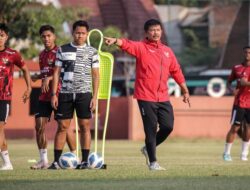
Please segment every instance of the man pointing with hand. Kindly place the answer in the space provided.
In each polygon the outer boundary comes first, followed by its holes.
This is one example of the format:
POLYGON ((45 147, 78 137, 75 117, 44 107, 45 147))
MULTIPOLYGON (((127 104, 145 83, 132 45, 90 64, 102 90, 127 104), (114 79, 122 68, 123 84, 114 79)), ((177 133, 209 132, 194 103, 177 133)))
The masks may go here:
POLYGON ((136 58, 136 73, 134 97, 137 99, 143 122, 145 135, 145 145, 141 150, 146 158, 148 166, 150 170, 166 170, 158 164, 156 157, 156 147, 166 139, 173 130, 174 120, 173 108, 169 100, 168 89, 167 82, 170 76, 177 82, 181 89, 183 94, 183 101, 190 106, 189 97, 189 92, 185 82, 185 79, 179 64, 172 50, 167 46, 161 43, 162 29, 162 25, 158 20, 150 19, 144 23, 145 39, 142 41, 133 41, 126 39, 121 39, 105 37, 105 41, 107 45, 111 45, 115 44, 128 53, 136 58), (158 124, 160 129, 157 131, 158 124))

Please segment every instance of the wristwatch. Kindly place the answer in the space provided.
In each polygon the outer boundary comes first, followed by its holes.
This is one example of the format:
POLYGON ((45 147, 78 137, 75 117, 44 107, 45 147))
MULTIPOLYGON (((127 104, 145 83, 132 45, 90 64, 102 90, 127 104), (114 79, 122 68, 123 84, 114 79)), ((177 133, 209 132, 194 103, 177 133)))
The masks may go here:
POLYGON ((57 94, 53 92, 52 91, 51 96, 55 96, 57 94))

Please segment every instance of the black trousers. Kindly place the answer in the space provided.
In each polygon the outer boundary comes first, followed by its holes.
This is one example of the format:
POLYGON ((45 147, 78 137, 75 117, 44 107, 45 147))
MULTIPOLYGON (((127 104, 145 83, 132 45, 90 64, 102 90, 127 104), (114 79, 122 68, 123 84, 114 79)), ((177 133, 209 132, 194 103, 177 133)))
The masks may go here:
POLYGON ((156 157, 156 146, 157 146, 163 142, 169 135, 172 132, 174 123, 174 118, 173 109, 171 104, 169 101, 163 102, 152 102, 140 100, 138 100, 138 103, 142 118, 144 127, 145 137, 145 142, 150 162, 153 162, 157 160, 156 157), (157 131, 158 126, 159 126, 159 130, 157 131))

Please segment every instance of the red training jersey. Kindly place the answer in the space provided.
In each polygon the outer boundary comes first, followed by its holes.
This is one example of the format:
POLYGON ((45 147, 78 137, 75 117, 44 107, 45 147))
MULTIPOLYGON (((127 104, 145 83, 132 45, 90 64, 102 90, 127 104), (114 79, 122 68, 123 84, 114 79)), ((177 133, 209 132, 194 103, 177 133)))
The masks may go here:
POLYGON ((12 93, 13 79, 14 65, 19 66, 17 67, 22 68, 25 64, 20 54, 16 51, 12 49, 6 47, 3 51, 0 51, 0 100, 11 100, 12 93))
POLYGON ((143 41, 138 42, 125 39, 123 39, 121 49, 125 51, 130 54, 136 58, 136 72, 135 87, 134 96, 136 99, 148 101, 157 102, 169 101, 168 89, 167 82, 170 76, 179 84, 185 83, 185 79, 180 66, 172 50, 160 42, 156 42, 150 41, 146 39, 143 41))
POLYGON ((249 83, 250 79, 250 66, 245 66, 242 64, 240 65, 235 65, 232 69, 231 75, 229 76, 228 81, 230 83, 235 80, 237 80, 237 84, 238 92, 235 98, 235 100, 234 104, 239 106, 242 108, 250 108, 250 87, 248 86, 241 86, 240 84, 240 80, 241 78, 245 78, 249 83))
MULTIPOLYGON (((46 49, 41 52, 39 56, 39 63, 42 80, 47 77, 49 77, 53 75, 54 67, 55 66, 56 54, 58 48, 56 45, 54 48, 48 51, 46 49)), ((49 91, 46 93, 42 93, 41 91, 39 98, 40 101, 50 101, 51 99, 52 85, 52 81, 50 81, 49 87, 49 91)), ((60 88, 60 84, 59 87, 57 88, 60 88)))

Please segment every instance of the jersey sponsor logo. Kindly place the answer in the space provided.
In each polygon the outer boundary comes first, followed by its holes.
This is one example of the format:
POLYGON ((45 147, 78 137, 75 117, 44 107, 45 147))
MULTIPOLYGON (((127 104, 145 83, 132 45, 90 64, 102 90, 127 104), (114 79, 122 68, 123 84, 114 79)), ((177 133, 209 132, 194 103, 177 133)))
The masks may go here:
POLYGON ((61 53, 63 61, 64 60, 76 60, 76 53, 74 52, 71 53, 70 51, 70 53, 68 52, 64 53, 61 53))
POLYGON ((50 67, 44 67, 41 71, 42 74, 45 74, 50 72, 50 67))

